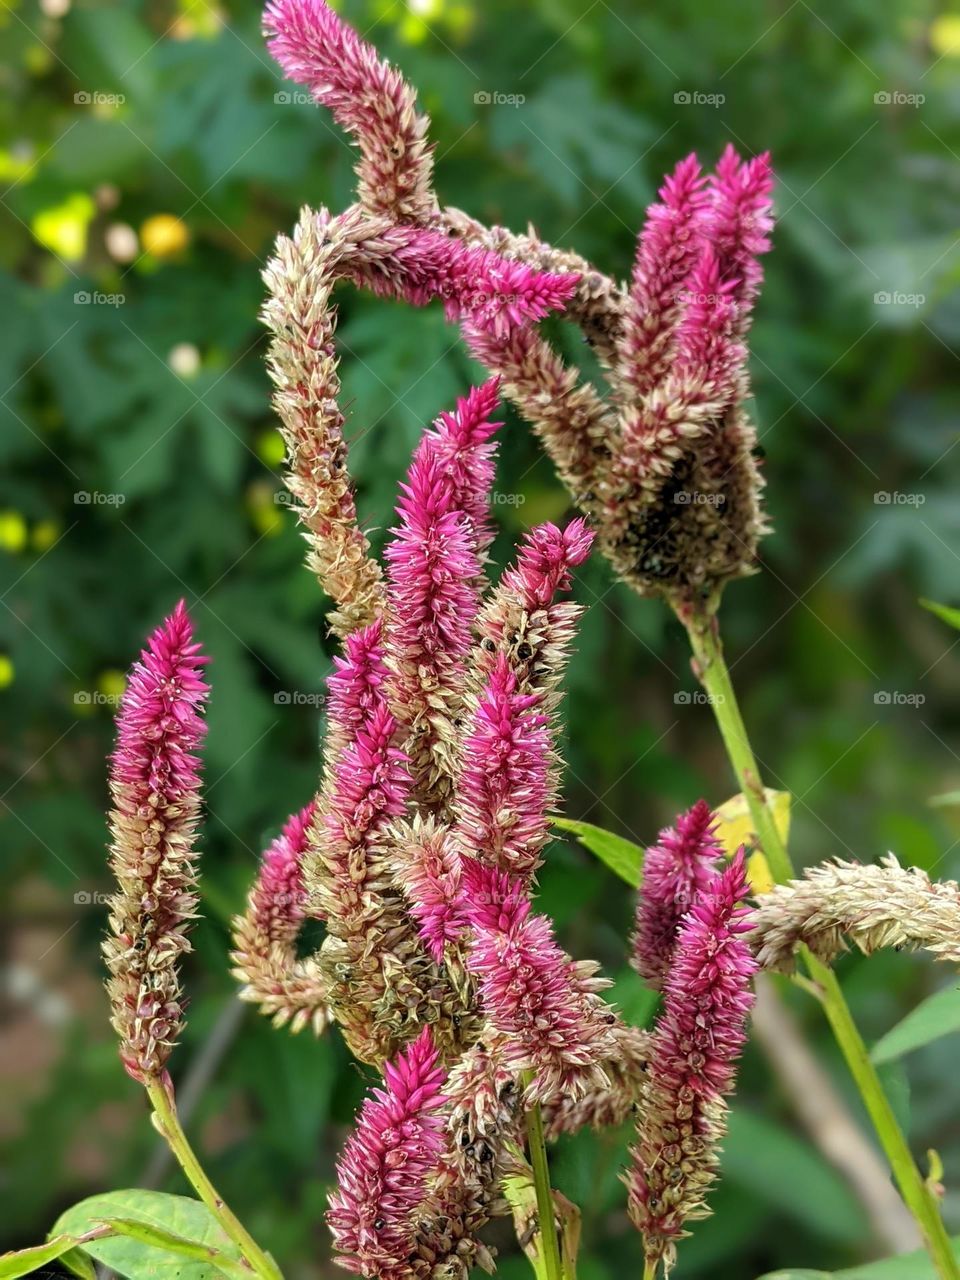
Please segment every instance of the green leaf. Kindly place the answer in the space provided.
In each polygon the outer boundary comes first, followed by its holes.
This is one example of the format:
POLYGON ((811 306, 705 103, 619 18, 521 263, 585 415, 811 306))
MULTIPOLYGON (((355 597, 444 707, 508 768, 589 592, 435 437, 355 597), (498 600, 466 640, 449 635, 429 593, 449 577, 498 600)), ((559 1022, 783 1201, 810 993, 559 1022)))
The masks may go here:
POLYGON ((919 602, 922 606, 937 616, 953 628, 960 630, 960 609, 947 606, 925 599, 921 598, 919 602))
POLYGON ((93 1196, 71 1207, 55 1222, 52 1234, 69 1233, 79 1235, 110 1221, 121 1234, 84 1244, 85 1251, 98 1261, 131 1280, 220 1280, 225 1271, 230 1272, 240 1263, 240 1254, 206 1206, 192 1198, 153 1191, 130 1189, 93 1196), (211 1261, 211 1251, 220 1257, 211 1261))
POLYGON ((912 1010, 874 1045, 870 1056, 875 1064, 885 1063, 896 1059, 922 1046, 960 1029, 960 988, 952 988, 932 994, 912 1010))
POLYGON ((83 1241, 89 1240, 96 1236, 105 1236, 109 1229, 101 1225, 82 1235, 64 1233, 60 1233, 48 1240, 47 1243, 0 1255, 0 1280, 14 1280, 28 1274, 74 1250, 83 1241))
POLYGON ((933 807, 960 807, 960 790, 951 792, 941 793, 930 797, 928 803, 933 807))
POLYGON ((854 1246, 863 1240, 870 1230, 863 1211, 843 1180, 823 1158, 792 1132, 764 1116, 751 1111, 735 1109, 731 1115, 722 1155, 724 1176, 805 1226, 819 1237, 854 1246))
POLYGON ((551 819, 554 826, 577 837, 580 843, 603 862, 616 874, 633 887, 637 887, 641 884, 644 850, 640 846, 613 833, 589 823, 553 815, 551 819))

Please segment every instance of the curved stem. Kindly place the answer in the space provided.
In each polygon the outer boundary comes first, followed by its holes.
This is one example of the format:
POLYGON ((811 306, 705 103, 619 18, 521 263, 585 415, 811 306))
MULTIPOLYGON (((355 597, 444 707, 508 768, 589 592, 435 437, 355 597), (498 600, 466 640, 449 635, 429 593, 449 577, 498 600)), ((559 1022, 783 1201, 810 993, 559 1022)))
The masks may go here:
MULTIPOLYGON (((838 1044, 862 1098, 906 1204, 920 1228, 927 1249, 942 1280, 960 1280, 960 1270, 943 1223, 937 1201, 920 1173, 852 1016, 835 973, 803 947, 799 949, 838 1044)), ((711 608, 690 616, 680 615, 690 637, 696 672, 709 699, 732 766, 746 800, 760 844, 772 874, 779 883, 791 879, 795 873, 790 856, 776 826, 724 658, 715 611, 711 608)))
MULTIPOLYGON (((546 1276, 547 1280, 563 1280, 559 1242, 557 1232, 541 1109, 539 1103, 535 1103, 526 1113, 525 1119, 529 1157, 533 1174, 537 1205, 539 1231, 542 1245, 546 1276)), ((524 1073, 524 1082, 528 1087, 533 1073, 524 1073)))
POLYGON ((656 1280, 657 1264, 656 1260, 645 1259, 643 1275, 643 1280, 656 1280))
POLYGON ((211 1212, 229 1238, 236 1244, 247 1267, 263 1280, 281 1280, 281 1273, 272 1259, 259 1247, 223 1200, 210 1181, 188 1141, 178 1118, 172 1088, 168 1080, 154 1079, 146 1083, 145 1088, 153 1108, 155 1123, 199 1198, 211 1212))

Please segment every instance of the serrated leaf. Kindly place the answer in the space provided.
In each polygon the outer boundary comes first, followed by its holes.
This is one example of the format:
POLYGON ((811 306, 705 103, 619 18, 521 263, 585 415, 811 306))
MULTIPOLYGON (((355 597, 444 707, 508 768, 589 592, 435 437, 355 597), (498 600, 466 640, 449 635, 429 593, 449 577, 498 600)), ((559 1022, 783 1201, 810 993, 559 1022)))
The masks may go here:
POLYGON ((131 1280, 221 1280, 226 1270, 208 1259, 185 1258, 183 1245, 223 1254, 228 1270, 240 1263, 240 1256, 235 1244, 228 1238, 206 1206, 192 1198, 153 1191, 129 1189, 89 1197, 68 1209, 55 1223, 51 1234, 79 1235, 112 1219, 124 1224, 127 1234, 101 1239, 84 1245, 85 1251, 98 1261, 131 1280), (141 1235, 152 1234, 154 1241, 162 1237, 167 1242, 161 1245, 128 1234, 135 1226, 141 1228, 141 1235), (171 1250, 170 1239, 180 1242, 176 1252, 171 1250))
POLYGON ((960 988, 951 988, 934 994, 921 1002, 874 1045, 870 1056, 875 1064, 890 1062, 922 1046, 960 1029, 960 988))
POLYGON ((930 600, 921 598, 919 602, 922 606, 934 614, 953 628, 960 630, 960 609, 943 605, 930 600))
POLYGON ((51 1238, 44 1244, 0 1255, 0 1280, 17 1280, 18 1277, 26 1275, 76 1249, 80 1243, 107 1234, 108 1228, 101 1225, 86 1233, 59 1233, 51 1238))
POLYGON ((551 819, 554 826, 575 836, 579 842, 626 882, 636 888, 641 884, 644 853, 642 847, 613 833, 589 823, 553 815, 551 819))

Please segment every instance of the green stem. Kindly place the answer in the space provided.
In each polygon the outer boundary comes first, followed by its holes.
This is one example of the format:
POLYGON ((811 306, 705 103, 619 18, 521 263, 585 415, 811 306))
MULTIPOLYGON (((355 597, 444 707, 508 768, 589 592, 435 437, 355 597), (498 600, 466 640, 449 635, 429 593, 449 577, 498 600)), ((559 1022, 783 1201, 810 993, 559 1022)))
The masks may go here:
POLYGON ((255 1242, 218 1193, 205 1173, 182 1128, 176 1110, 172 1089, 168 1081, 153 1079, 146 1083, 145 1088, 153 1108, 156 1125, 200 1200, 207 1206, 226 1234, 237 1246, 247 1267, 263 1280, 282 1280, 281 1273, 275 1263, 255 1242))
POLYGON ((643 1275, 643 1280, 656 1280, 656 1274, 658 1266, 657 1260, 645 1259, 643 1275))
MULTIPOLYGON (((920 1228, 926 1247, 942 1280, 960 1280, 960 1272, 933 1193, 922 1177, 857 1028, 835 973, 803 946, 801 952, 834 1035, 863 1100, 905 1202, 920 1228)), ((776 827, 724 658, 714 608, 689 617, 683 617, 690 639, 698 676, 710 700, 725 747, 748 806, 759 841, 773 877, 781 884, 795 875, 790 855, 776 827)))
MULTIPOLYGON (((557 1232, 541 1109, 539 1103, 535 1103, 525 1114, 528 1151, 533 1174, 537 1205, 539 1232, 541 1240, 547 1280, 563 1280, 560 1249, 557 1232)), ((525 1086, 529 1086, 533 1072, 525 1072, 523 1078, 525 1086)))

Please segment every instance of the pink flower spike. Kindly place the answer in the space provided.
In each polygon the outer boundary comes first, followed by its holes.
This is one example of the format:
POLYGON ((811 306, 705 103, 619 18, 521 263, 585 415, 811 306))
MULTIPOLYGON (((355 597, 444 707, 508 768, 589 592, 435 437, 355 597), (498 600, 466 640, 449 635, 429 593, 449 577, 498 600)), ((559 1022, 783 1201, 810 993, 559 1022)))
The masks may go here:
POLYGON ((409 1275, 408 1260, 416 1238, 415 1212, 427 1196, 428 1184, 445 1148, 442 1087, 445 1077, 428 1028, 384 1070, 384 1087, 374 1089, 363 1103, 354 1133, 349 1137, 337 1164, 338 1189, 330 1196, 328 1218, 341 1266, 362 1276, 396 1280, 409 1275))
POLYGON ((133 1078, 142 1082, 161 1073, 183 1024, 182 997, 177 970, 177 958, 191 948, 187 936, 197 906, 195 837, 200 813, 200 764, 196 753, 206 732, 201 712, 209 690, 200 673, 208 659, 201 655, 183 600, 153 634, 130 674, 118 715, 117 745, 111 761, 111 867, 120 887, 111 899, 110 934, 104 944, 113 1025, 120 1038, 122 1063, 133 1078))
POLYGON ((540 855, 548 836, 547 812, 555 796, 551 777, 552 749, 548 718, 536 709, 541 700, 540 694, 520 694, 506 656, 500 653, 480 697, 463 749, 462 767, 458 782, 456 835, 462 848, 480 860, 529 880, 539 863, 540 855))
POLYGON ((293 942, 306 916, 302 869, 302 858, 307 846, 309 829, 316 809, 315 802, 311 802, 288 819, 281 832, 263 854, 259 876, 251 895, 251 916, 271 944, 293 942))
POLYGON ((474 934, 467 965, 479 980, 482 1005, 490 1025, 503 1039, 503 1059, 511 1071, 533 1070, 529 1101, 554 1102, 563 1097, 578 1098, 591 1088, 610 1084, 602 1065, 617 1053, 613 1014, 596 993, 609 984, 595 976, 596 966, 587 962, 575 963, 556 943, 549 918, 532 914, 529 899, 519 877, 466 858, 462 868, 462 911, 474 934))
POLYGON ((733 1090, 736 1062, 746 1038, 746 1021, 753 1002, 751 981, 757 966, 744 935, 751 928, 750 911, 739 904, 748 891, 743 851, 713 880, 684 919, 664 992, 664 1006, 654 1034, 645 1112, 638 1128, 638 1144, 632 1149, 633 1165, 627 1176, 630 1218, 643 1234, 647 1260, 672 1265, 685 1220, 706 1215, 705 1196, 715 1176, 719 1143, 725 1130, 726 1096, 733 1090))
POLYGON ((478 387, 472 387, 466 396, 457 400, 455 411, 441 413, 432 430, 425 434, 417 452, 430 453, 445 471, 451 490, 450 499, 452 508, 461 511, 469 519, 478 553, 485 552, 494 535, 490 512, 490 496, 494 478, 496 445, 492 437, 503 423, 491 419, 499 401, 499 377, 492 377, 478 387))
POLYGON ((382 651, 382 625, 379 620, 345 637, 344 656, 334 655, 334 672, 327 677, 327 701, 328 723, 327 755, 330 759, 352 738, 356 731, 370 716, 377 705, 385 702, 385 684, 387 673, 382 651))
POLYGON ((502 586, 517 593, 525 602, 528 611, 547 607, 558 592, 568 591, 572 583, 571 570, 584 562, 588 557, 594 536, 583 519, 578 517, 561 530, 550 522, 537 526, 525 536, 515 564, 503 573, 502 586))
POLYGON ((437 206, 432 191, 433 152, 427 140, 428 118, 418 113, 415 92, 399 73, 322 0, 273 0, 265 10, 264 25, 270 51, 290 79, 309 87, 317 101, 330 109, 339 125, 354 135, 362 154, 358 167, 360 199, 369 212, 401 221, 416 221, 431 214, 437 206))
POLYGON ((659 192, 660 202, 648 207, 645 224, 638 239, 628 307, 620 350, 621 374, 634 397, 648 395, 668 371, 673 330, 682 309, 682 290, 702 248, 703 216, 706 203, 705 182, 695 153, 680 161, 659 192))
POLYGON ((393 859, 397 879, 406 896, 411 914, 417 924, 419 934, 434 961, 439 965, 444 962, 446 945, 459 937, 462 931, 461 911, 459 906, 461 857, 447 827, 434 825, 429 819, 424 823, 415 818, 413 824, 398 831, 393 843, 393 859))
POLYGON ((734 298, 744 317, 748 315, 763 275, 757 258, 771 249, 773 174, 768 152, 742 163, 733 145, 728 145, 708 181, 710 203, 708 235, 716 250, 722 279, 737 281, 734 298))
POLYGON ((645 853, 642 884, 637 902, 636 927, 633 942, 633 965, 648 984, 655 989, 660 989, 669 969, 681 920, 713 881, 715 864, 724 854, 715 834, 715 820, 709 805, 701 799, 688 811, 677 818, 675 826, 661 831, 657 843, 650 846, 645 853))

